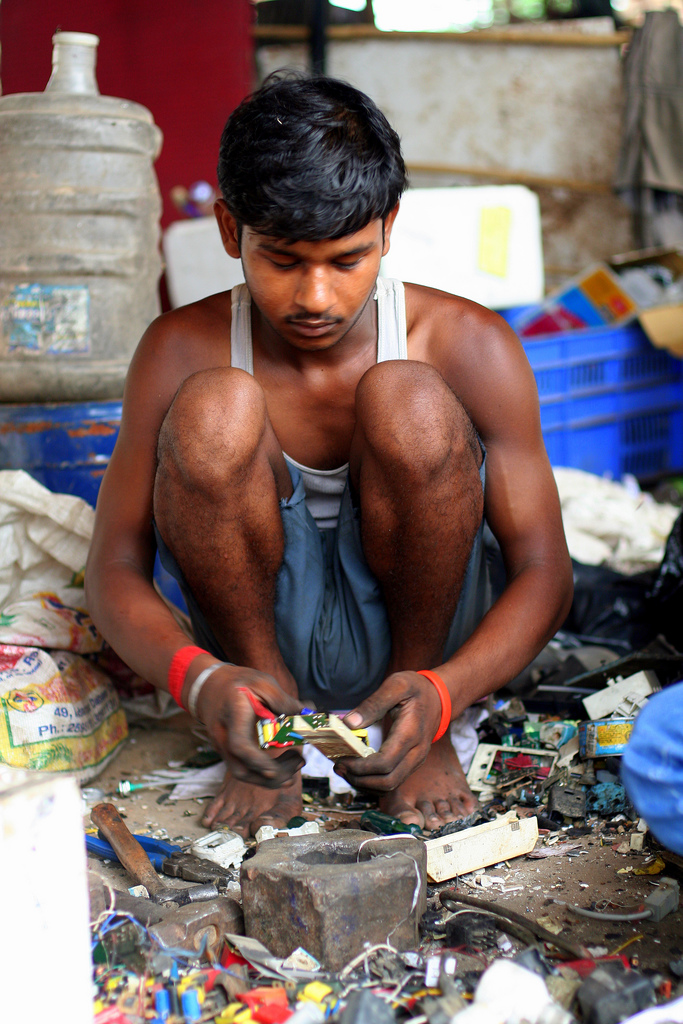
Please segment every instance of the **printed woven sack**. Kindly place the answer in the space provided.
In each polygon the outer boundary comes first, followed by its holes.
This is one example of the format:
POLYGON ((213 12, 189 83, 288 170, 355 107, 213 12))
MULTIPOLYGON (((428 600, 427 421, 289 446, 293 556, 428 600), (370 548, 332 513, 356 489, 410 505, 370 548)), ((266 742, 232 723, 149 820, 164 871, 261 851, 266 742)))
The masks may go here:
POLYGON ((22 471, 0 471, 0 762, 16 768, 74 773, 81 781, 92 778, 104 768, 127 735, 126 719, 111 677, 94 662, 104 656, 104 642, 88 615, 83 588, 83 572, 95 515, 89 504, 71 495, 53 494, 22 471))

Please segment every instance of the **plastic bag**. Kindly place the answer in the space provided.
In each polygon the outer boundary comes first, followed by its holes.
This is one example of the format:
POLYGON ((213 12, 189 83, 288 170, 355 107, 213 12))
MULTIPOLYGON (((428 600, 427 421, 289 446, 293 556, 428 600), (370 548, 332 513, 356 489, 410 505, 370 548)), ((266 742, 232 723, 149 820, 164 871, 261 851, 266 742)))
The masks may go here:
POLYGON ((625 641, 632 650, 638 650, 662 634, 680 652, 683 648, 683 512, 676 520, 667 539, 663 556, 657 569, 631 576, 625 576, 604 566, 588 566, 574 562, 574 600, 563 630, 600 639, 625 641))
POLYGON ((646 601, 655 577, 653 571, 628 577, 605 566, 589 566, 573 561, 574 597, 570 612, 562 627, 563 631, 604 641, 607 647, 610 642, 619 641, 624 642, 624 651, 638 649, 651 641, 660 630, 653 621, 646 601))
POLYGON ((681 513, 674 524, 666 544, 664 555, 653 585, 647 597, 647 605, 653 620, 658 623, 658 629, 679 651, 683 651, 683 513, 681 513))

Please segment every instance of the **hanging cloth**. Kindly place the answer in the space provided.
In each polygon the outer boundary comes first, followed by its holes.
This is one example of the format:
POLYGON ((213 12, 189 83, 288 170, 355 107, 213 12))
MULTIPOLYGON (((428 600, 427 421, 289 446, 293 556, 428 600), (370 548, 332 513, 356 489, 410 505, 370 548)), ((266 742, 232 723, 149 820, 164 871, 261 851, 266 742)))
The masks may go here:
POLYGON ((637 242, 644 247, 656 245, 683 245, 683 31, 676 9, 647 12, 643 26, 636 30, 624 62, 625 103, 623 135, 616 176, 615 188, 634 211, 637 242))

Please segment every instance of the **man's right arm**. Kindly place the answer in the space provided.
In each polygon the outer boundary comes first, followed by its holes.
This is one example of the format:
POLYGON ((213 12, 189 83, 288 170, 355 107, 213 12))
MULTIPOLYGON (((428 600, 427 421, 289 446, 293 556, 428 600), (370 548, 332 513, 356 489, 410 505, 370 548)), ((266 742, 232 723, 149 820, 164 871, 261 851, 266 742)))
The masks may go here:
MULTIPOLYGON (((169 669, 175 652, 191 643, 155 589, 152 580, 156 548, 152 526, 156 449, 159 430, 180 383, 193 371, 204 368, 201 359, 193 366, 187 361, 188 339, 176 337, 183 327, 182 319, 171 314, 152 323, 133 358, 126 383, 120 432, 99 493, 94 530, 86 570, 86 596, 91 617, 106 640, 128 666, 159 689, 168 690, 169 669)), ((239 686, 247 686, 277 713, 294 713, 301 706, 281 690, 270 676, 253 670, 226 666, 213 674, 201 692, 197 711, 236 778, 266 786, 279 786, 301 766, 298 758, 271 759, 255 742, 254 713, 239 686)), ((188 667, 182 695, 184 701, 195 677, 218 659, 208 653, 197 656, 188 667)))

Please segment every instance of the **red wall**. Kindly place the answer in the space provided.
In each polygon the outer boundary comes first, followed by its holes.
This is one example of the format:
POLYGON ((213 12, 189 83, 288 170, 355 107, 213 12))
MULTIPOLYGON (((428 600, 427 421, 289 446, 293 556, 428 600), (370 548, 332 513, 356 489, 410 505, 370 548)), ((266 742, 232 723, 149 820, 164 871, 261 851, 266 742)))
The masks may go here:
POLYGON ((101 39, 98 51, 97 76, 101 93, 137 101, 150 109, 165 138, 156 167, 164 202, 163 225, 180 216, 170 203, 169 192, 174 185, 188 186, 200 178, 214 184, 220 134, 227 115, 253 87, 253 51, 250 33, 254 9, 248 0, 90 0, 0 0, 1 83, 3 93, 43 91, 51 71, 52 35, 56 29, 96 33, 101 39))

